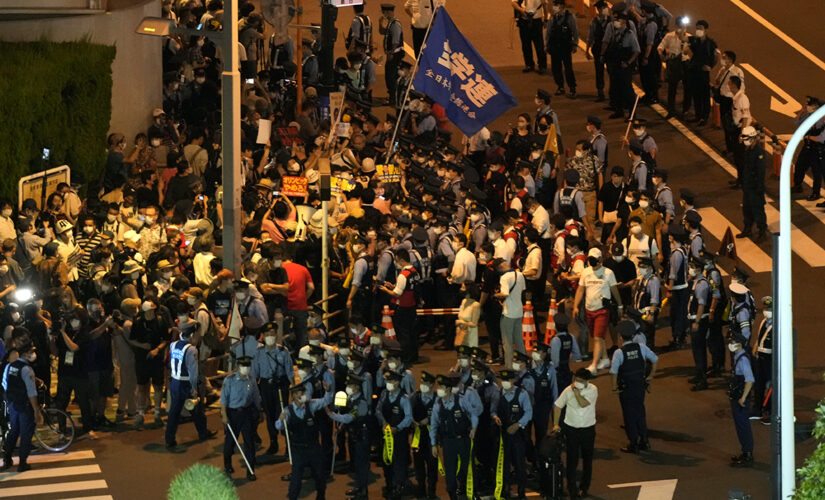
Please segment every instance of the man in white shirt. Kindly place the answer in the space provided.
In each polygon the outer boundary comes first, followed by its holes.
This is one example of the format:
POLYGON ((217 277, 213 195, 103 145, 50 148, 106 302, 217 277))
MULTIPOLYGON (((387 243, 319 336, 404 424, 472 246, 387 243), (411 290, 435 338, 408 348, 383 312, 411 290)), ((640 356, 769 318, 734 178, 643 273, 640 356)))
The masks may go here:
POLYGON ((65 220, 57 220, 56 229, 58 247, 57 254, 59 258, 67 264, 69 270, 68 272, 69 282, 73 282, 77 280, 79 276, 77 265, 83 252, 76 246, 72 232, 73 225, 65 220))
POLYGON ((406 0, 404 7, 405 11, 411 18, 411 26, 413 41, 413 49, 415 54, 418 54, 424 42, 427 29, 432 19, 433 15, 438 8, 446 5, 446 0, 406 0))
POLYGON ((544 304, 545 285, 546 281, 542 272, 543 264, 542 250, 538 244, 540 238, 538 233, 535 228, 529 227, 524 231, 524 239, 527 246, 525 258, 522 267, 524 276, 526 280, 526 287, 530 294, 530 299, 535 307, 539 308, 539 306, 544 304))
POLYGON ((16 239, 17 237, 14 218, 12 218, 13 210, 12 204, 6 200, 3 200, 0 204, 0 244, 7 239, 16 239))
POLYGON ((637 269, 637 277, 642 278, 642 274, 638 270, 639 258, 651 258, 655 263, 659 251, 655 239, 652 239, 644 233, 641 224, 641 219, 637 216, 632 216, 629 222, 629 234, 624 241, 624 256, 629 260, 633 262, 637 269))
POLYGON ((736 55, 733 51, 724 51, 720 59, 720 68, 713 82, 714 100, 719 103, 722 126, 726 134, 726 149, 730 152, 735 151, 736 142, 729 142, 728 131, 731 120, 734 92, 730 89, 729 84, 730 78, 735 76, 739 78, 741 82, 741 89, 744 90, 744 72, 739 66, 735 65, 736 55))
POLYGON ((594 375, 601 369, 607 368, 611 365, 607 355, 604 339, 607 334, 610 316, 610 310, 606 307, 605 300, 612 298, 618 306, 618 311, 621 312, 623 308, 622 300, 619 294, 614 273, 609 269, 602 265, 602 252, 597 248, 591 248, 588 253, 587 261, 589 265, 582 272, 574 301, 573 312, 574 317, 578 315, 580 306, 583 299, 585 303, 585 313, 588 329, 592 334, 594 339, 593 358, 590 365, 587 369, 594 375))
POLYGON ((509 260, 498 259, 494 264, 501 274, 499 281, 499 289, 494 298, 502 302, 502 314, 500 322, 501 336, 504 348, 505 360, 505 368, 512 369, 513 353, 514 349, 525 354, 525 348, 521 332, 523 312, 522 293, 525 289, 525 282, 524 275, 519 270, 511 268, 511 264, 509 260))
POLYGON ((750 112, 750 104, 749 99, 744 90, 742 80, 738 77, 734 76, 729 78, 728 88, 733 94, 731 116, 732 122, 736 136, 738 136, 743 128, 751 125, 752 118, 750 112))
POLYGON ((555 403, 553 432, 558 433, 563 429, 559 425, 562 409, 566 408, 564 423, 564 432, 566 439, 566 455, 567 459, 566 470, 568 489, 571 499, 587 497, 592 477, 592 464, 595 440, 596 406, 598 395, 598 387, 588 382, 592 377, 591 373, 585 368, 580 368, 573 377, 571 385, 564 389, 555 403), (580 454, 583 464, 581 481, 577 488, 576 471, 580 454))
POLYGON ((514 241, 512 242, 506 240, 502 237, 503 227, 503 223, 500 221, 496 221, 488 229, 488 239, 493 243, 494 249, 494 258, 500 258, 510 263, 516 250, 514 241))
POLYGON ((455 252, 455 260, 451 271, 450 282, 455 285, 460 285, 466 282, 471 282, 475 281, 476 273, 476 266, 477 262, 473 253, 466 248, 467 242, 467 237, 463 234, 459 234, 454 236, 451 243, 452 247, 455 252))
POLYGON ((552 237, 550 220, 550 216, 546 209, 534 198, 528 198, 526 202, 528 212, 531 216, 531 224, 537 231, 541 239, 548 239, 552 237))

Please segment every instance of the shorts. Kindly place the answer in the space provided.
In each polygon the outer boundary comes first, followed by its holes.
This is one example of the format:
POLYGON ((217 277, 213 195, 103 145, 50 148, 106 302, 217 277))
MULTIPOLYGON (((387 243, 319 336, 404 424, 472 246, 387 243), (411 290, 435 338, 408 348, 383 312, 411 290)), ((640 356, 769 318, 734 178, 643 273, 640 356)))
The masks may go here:
POLYGON ((586 320, 589 330, 594 338, 598 338, 605 339, 608 332, 608 326, 610 315, 609 311, 603 308, 596 311, 585 310, 586 320))
POLYGON ((111 397, 114 395, 114 379, 112 371, 93 371, 88 373, 89 387, 89 395, 90 399, 94 400, 111 397))
POLYGON ((135 367, 136 375, 136 380, 138 385, 146 385, 150 383, 154 386, 163 386, 164 382, 164 364, 162 358, 154 360, 141 359, 141 360, 136 359, 135 367))

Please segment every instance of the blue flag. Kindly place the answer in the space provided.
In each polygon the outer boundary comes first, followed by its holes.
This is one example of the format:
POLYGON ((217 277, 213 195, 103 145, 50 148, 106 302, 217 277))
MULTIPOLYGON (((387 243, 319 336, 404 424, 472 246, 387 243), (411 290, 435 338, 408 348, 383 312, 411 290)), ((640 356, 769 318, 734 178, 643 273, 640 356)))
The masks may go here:
POLYGON ((418 68, 413 84, 416 90, 427 95, 445 108, 447 117, 467 136, 471 136, 509 109, 515 106, 517 102, 510 90, 495 71, 489 66, 457 28, 443 7, 438 7, 425 47, 421 51, 418 68))

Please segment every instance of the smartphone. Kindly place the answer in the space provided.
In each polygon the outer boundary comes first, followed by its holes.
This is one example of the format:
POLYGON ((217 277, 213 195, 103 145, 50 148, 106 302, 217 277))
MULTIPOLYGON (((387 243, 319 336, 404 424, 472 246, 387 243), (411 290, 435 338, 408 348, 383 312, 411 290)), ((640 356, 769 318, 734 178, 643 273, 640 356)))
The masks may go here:
POLYGON ((275 191, 274 190, 273 195, 277 197, 278 196, 280 196, 280 191, 275 191))
POLYGON ((42 151, 42 159, 44 160, 48 160, 50 156, 50 149, 48 148, 43 148, 42 151))
POLYGON ((203 23, 199 23, 197 27, 198 31, 199 30, 203 28, 203 23))
POLYGON ((204 199, 203 195, 199 195, 198 198, 199 201, 203 201, 204 199))
POLYGON ((248 78, 245 80, 246 84, 254 84, 254 78, 248 78))

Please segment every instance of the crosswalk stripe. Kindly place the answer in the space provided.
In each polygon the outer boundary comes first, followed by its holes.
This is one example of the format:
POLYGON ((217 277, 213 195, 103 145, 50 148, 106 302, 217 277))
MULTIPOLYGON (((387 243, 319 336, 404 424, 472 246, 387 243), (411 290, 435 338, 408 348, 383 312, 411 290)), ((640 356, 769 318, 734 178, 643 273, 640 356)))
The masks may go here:
MULTIPOLYGON (((770 272, 772 269, 772 260, 770 256, 764 252, 761 248, 748 238, 744 238, 736 241, 737 257, 755 272, 770 272)), ((719 211, 712 207, 698 209, 702 219, 702 226, 712 234, 717 239, 721 241, 727 229, 734 225, 719 212, 719 211)))
POLYGON ((113 500, 113 496, 109 495, 102 495, 101 496, 97 496, 75 497, 66 497, 58 500, 113 500))
MULTIPOLYGON (((791 238, 793 251, 812 267, 820 267, 825 266, 825 249, 823 249, 798 227, 792 224, 791 238)), ((767 220, 769 227, 772 231, 778 232, 779 228, 779 211, 770 204, 766 204, 765 208, 767 220)))
POLYGON ((75 475, 92 474, 102 473, 99 465, 89 465, 62 467, 55 468, 35 469, 20 473, 13 472, 0 474, 0 482, 16 480, 24 480, 71 476, 75 475))
MULTIPOLYGON (((66 461, 91 459, 95 458, 94 452, 90 450, 79 451, 60 453, 54 453, 43 455, 30 455, 27 462, 31 464, 38 463, 48 463, 66 461)), ((14 457, 13 460, 15 465, 17 465, 19 460, 18 457, 14 457)))
POLYGON ((108 487, 105 480, 92 480, 88 481, 57 483, 53 483, 38 485, 7 488, 0 489, 0 498, 5 498, 19 496, 39 495, 72 491, 79 491, 101 489, 107 489, 108 487))

